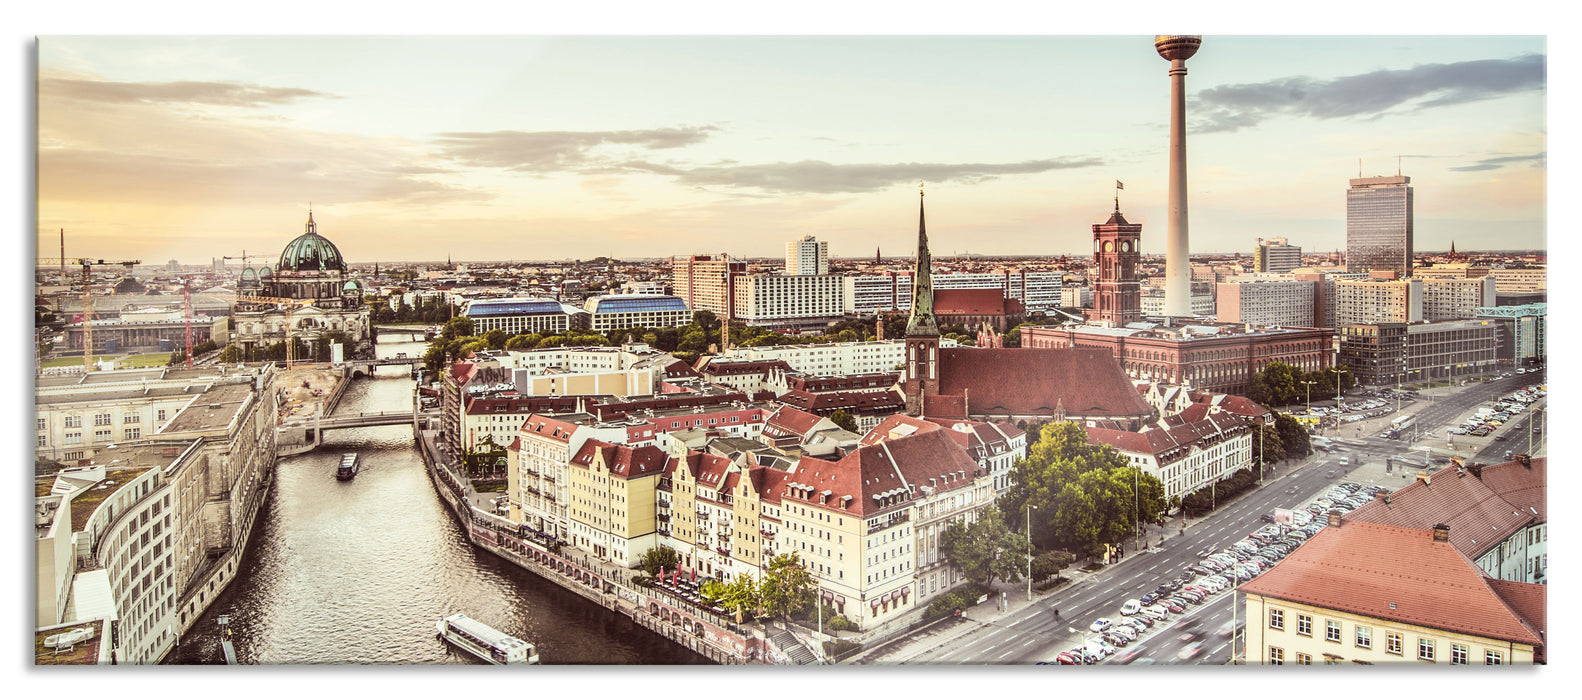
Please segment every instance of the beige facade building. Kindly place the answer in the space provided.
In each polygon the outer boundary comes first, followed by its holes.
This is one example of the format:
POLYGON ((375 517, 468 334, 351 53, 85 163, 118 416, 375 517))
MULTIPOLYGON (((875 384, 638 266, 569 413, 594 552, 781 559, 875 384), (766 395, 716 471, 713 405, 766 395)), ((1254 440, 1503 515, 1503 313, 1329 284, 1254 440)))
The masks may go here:
POLYGON ((1430 321, 1468 319, 1474 318, 1476 308, 1495 306, 1496 280, 1491 277, 1461 278, 1423 279, 1423 320, 1430 321))
POLYGON ((1503 665, 1544 663, 1547 591, 1544 585, 1506 581, 1489 577, 1449 541, 1449 525, 1427 530, 1345 520, 1332 513, 1330 525, 1273 568, 1237 589, 1245 596, 1247 663, 1268 665, 1361 664, 1503 665))
POLYGON ((1352 325, 1387 323, 1416 323, 1424 320, 1423 297, 1424 279, 1342 279, 1335 282, 1334 290, 1335 296, 1334 323, 1336 328, 1352 325))
POLYGON ((1242 276, 1216 284, 1216 320, 1220 322, 1252 324, 1256 326, 1278 326, 1321 327, 1314 312, 1319 301, 1318 287, 1320 282, 1298 280, 1289 275, 1242 276))

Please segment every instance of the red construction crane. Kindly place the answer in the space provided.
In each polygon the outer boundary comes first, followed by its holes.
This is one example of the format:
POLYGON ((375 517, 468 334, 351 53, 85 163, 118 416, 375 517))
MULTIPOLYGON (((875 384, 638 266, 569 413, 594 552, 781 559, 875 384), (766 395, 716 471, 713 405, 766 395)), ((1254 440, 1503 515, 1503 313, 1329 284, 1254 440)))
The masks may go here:
POLYGON ((36 258, 36 265, 58 265, 63 266, 69 261, 82 266, 83 295, 84 299, 84 372, 92 371, 92 359, 94 352, 92 333, 93 307, 91 269, 92 265, 121 265, 129 272, 136 264, 141 264, 141 260, 114 260, 79 258, 72 259, 62 258, 36 258))

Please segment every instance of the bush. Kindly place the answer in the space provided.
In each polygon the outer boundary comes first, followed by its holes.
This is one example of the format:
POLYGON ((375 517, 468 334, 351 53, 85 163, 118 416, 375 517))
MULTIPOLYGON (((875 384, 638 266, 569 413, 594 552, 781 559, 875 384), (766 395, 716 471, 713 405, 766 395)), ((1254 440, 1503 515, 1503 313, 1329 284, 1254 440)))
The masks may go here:
POLYGON ((632 584, 636 586, 647 587, 651 585, 655 577, 641 574, 636 574, 631 577, 632 584))
POLYGON ((838 660, 855 653, 861 650, 863 645, 859 642, 848 640, 836 639, 824 642, 824 647, 825 655, 838 660))
POLYGON ((964 610, 976 604, 978 598, 988 592, 987 588, 978 584, 969 582, 934 599, 924 613, 923 621, 931 621, 951 614, 958 608, 964 610))
POLYGON ((828 628, 834 631, 858 631, 858 627, 843 615, 837 614, 834 617, 829 619, 828 628))

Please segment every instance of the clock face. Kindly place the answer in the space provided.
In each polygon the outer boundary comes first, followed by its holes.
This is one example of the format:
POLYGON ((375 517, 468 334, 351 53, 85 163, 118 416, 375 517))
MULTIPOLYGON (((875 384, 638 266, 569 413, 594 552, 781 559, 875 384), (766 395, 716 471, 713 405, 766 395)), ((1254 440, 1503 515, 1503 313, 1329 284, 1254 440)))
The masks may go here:
POLYGON ((1123 241, 1121 244, 1121 252, 1131 252, 1131 243, 1128 241, 1123 241))
POLYGON ((1104 252, 1113 252, 1114 248, 1114 241, 1105 241, 1103 246, 1104 252))

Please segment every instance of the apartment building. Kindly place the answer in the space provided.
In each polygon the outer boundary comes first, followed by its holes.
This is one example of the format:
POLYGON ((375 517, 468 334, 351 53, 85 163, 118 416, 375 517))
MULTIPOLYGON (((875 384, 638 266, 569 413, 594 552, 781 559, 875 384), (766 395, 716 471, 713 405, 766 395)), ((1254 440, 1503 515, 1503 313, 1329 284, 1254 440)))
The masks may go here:
POLYGON ((1285 273, 1302 266, 1302 249, 1298 246, 1290 245, 1285 237, 1268 238, 1267 240, 1259 238, 1254 253, 1254 271, 1261 273, 1285 273))
POLYGON ((1259 326, 1282 326, 1319 327, 1315 314, 1318 282, 1297 280, 1288 276, 1278 277, 1237 277, 1228 282, 1217 283, 1215 319, 1223 323, 1248 323, 1259 326))
POLYGON ((797 276, 812 275, 829 275, 828 241, 818 241, 813 235, 808 235, 797 241, 786 243, 785 274, 797 276))
POLYGON ((732 317, 749 325, 780 329, 803 330, 822 330, 830 323, 841 319, 845 313, 844 284, 841 275, 757 275, 734 277, 732 283, 732 317))
POLYGON ((570 525, 570 538, 573 545, 629 568, 636 566, 645 550, 658 544, 656 509, 658 484, 669 458, 666 452, 652 445, 633 447, 589 438, 567 465, 567 515, 570 525))
POLYGON ((1165 499, 1179 498, 1228 478, 1239 470, 1255 466, 1254 441, 1254 426, 1234 414, 1203 404, 1193 404, 1182 410, 1138 431, 1117 430, 1111 427, 1085 426, 1090 443, 1109 445, 1136 467, 1158 479, 1163 484, 1165 499))
POLYGON ((1333 512, 1329 525, 1275 566, 1238 589, 1245 597, 1247 663, 1266 665, 1430 664, 1437 665, 1524 665, 1545 662, 1547 586, 1490 578, 1450 542, 1451 526, 1440 524, 1428 529, 1353 521, 1333 512))
POLYGON ((1424 320, 1423 292, 1425 280, 1415 279, 1348 279, 1336 280, 1334 288, 1335 298, 1334 322, 1337 327, 1353 325, 1393 323, 1417 323, 1424 320))
POLYGON ((730 260, 727 255, 722 254, 718 256, 704 255, 676 256, 671 257, 672 287, 674 294, 682 299, 687 307, 695 311, 708 310, 721 317, 728 317, 732 312, 732 302, 733 278, 747 274, 747 263, 730 260))
MULTIPOLYGON (((786 345, 731 348, 728 355, 733 360, 756 361, 781 360, 798 372, 821 376, 834 376, 894 372, 904 364, 905 340, 870 341, 817 345, 786 345)), ((960 347, 956 341, 941 337, 939 348, 960 347)))
POLYGON ((1457 278, 1423 279, 1422 294, 1423 320, 1430 321, 1469 319, 1475 317, 1475 308, 1495 306, 1496 281, 1491 277, 1475 278, 1457 278))

